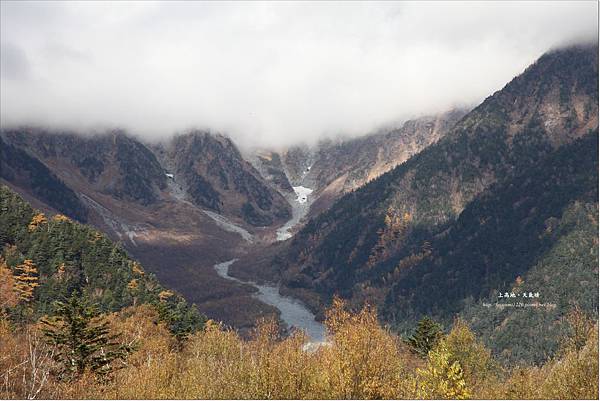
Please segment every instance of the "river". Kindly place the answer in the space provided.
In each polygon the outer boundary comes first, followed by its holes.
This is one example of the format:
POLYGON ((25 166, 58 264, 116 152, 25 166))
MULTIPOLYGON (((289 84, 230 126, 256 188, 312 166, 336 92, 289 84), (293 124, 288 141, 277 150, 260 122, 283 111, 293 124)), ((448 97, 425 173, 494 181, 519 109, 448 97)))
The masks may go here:
POLYGON ((256 298, 265 303, 278 309, 281 313, 280 317, 290 328, 294 327, 303 330, 310 338, 310 343, 321 343, 325 341, 325 328, 323 324, 316 321, 313 313, 302 303, 294 298, 283 296, 279 293, 279 287, 271 285, 260 285, 256 283, 242 281, 229 275, 229 267, 238 260, 234 259, 225 262, 219 263, 214 266, 217 273, 223 278, 241 283, 252 285, 258 290, 255 294, 256 298))
MULTIPOLYGON (((280 311, 280 317, 287 325, 289 329, 294 328, 301 329, 309 336, 310 340, 307 346, 320 344, 325 342, 325 328, 323 324, 315 320, 315 315, 300 301, 290 297, 282 296, 279 292, 279 287, 275 285, 260 285, 256 283, 242 281, 229 275, 229 267, 238 260, 236 259, 215 264, 214 268, 219 275, 226 279, 254 286, 258 290, 254 296, 261 301, 276 308, 280 311)), ((302 186, 293 187, 295 194, 295 199, 291 200, 291 204, 293 212, 292 217, 288 222, 277 231, 277 240, 282 241, 291 238, 291 231, 302 219, 308 213, 312 200, 311 194, 313 189, 302 186)))

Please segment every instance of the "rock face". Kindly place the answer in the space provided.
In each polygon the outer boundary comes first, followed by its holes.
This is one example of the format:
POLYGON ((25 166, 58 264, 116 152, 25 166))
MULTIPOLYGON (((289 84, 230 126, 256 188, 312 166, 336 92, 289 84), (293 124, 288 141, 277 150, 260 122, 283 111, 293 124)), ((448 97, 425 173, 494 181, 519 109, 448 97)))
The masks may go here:
POLYGON ((84 223, 87 219, 88 210, 74 191, 69 187, 40 161, 23 150, 7 143, 0 137, 0 179, 22 188, 34 198, 47 205, 51 208, 84 223))
POLYGON ((75 176, 95 191, 109 195, 121 200, 129 201, 145 205, 153 204, 159 200, 160 192, 166 188, 166 179, 163 169, 151 151, 140 142, 120 131, 87 137, 71 133, 60 133, 29 129, 3 131, 3 136, 7 142, 26 151, 43 162, 59 175, 75 176))
POLYGON ((272 186, 284 195, 289 195, 295 193, 287 174, 292 174, 283 162, 279 153, 271 150, 262 149, 246 153, 247 159, 272 186))
POLYGON ((175 176, 181 177, 190 200, 200 207, 207 208, 222 214, 240 219, 253 226, 268 226, 284 222, 292 215, 289 204, 282 195, 269 185, 255 168, 243 158, 239 151, 230 139, 221 135, 213 135, 203 132, 193 132, 188 134, 175 137, 170 143, 161 146, 160 152, 172 163, 175 176))
POLYGON ((281 152, 261 150, 250 152, 247 157, 266 179, 284 194, 292 193, 292 186, 305 186, 313 189, 315 201, 312 207, 312 216, 325 210, 344 194, 361 186, 393 168, 440 139, 466 114, 466 110, 453 110, 436 116, 427 116, 405 122, 400 128, 391 129, 353 139, 325 140, 312 147, 304 145, 294 146, 281 152))
MULTIPOLYGON (((313 181, 317 190, 323 191, 336 180, 343 177, 341 188, 344 193, 359 187, 389 170, 443 137, 467 111, 455 110, 436 116, 430 116, 408 121, 399 128, 386 132, 350 140, 338 141, 327 141, 320 143, 312 157, 313 162, 306 174, 308 179, 313 181)), ((286 154, 286 163, 291 164, 297 157, 296 151, 286 154)))
MULTIPOLYGON (((343 197, 328 210, 307 223, 278 257, 282 278, 290 290, 319 308, 337 294, 359 303, 367 300, 380 306, 390 321, 399 324, 409 322, 423 314, 431 314, 442 319, 450 319, 453 314, 462 311, 467 300, 480 299, 533 270, 538 260, 510 256, 517 244, 507 240, 517 238, 528 243, 531 255, 541 255, 549 244, 538 242, 546 219, 552 217, 560 220, 569 208, 594 210, 598 206, 593 196, 598 187, 568 160, 580 158, 592 176, 597 173, 597 152, 585 153, 586 144, 593 147, 598 125, 598 55, 596 46, 566 48, 546 54, 524 72, 464 117, 441 139, 387 173, 343 197), (482 213, 482 196, 504 200, 493 204, 497 207, 522 211, 521 215, 508 215, 508 223, 497 215, 482 213), (524 181, 540 188, 538 196, 530 199, 524 191, 519 194, 510 192, 524 181), (469 224, 476 224, 477 230, 467 233, 458 229, 463 223, 466 209, 481 219, 472 218, 469 224), (463 232, 461 240, 450 246, 443 239, 455 232, 463 232), (450 258, 463 247, 461 260, 450 258), (549 211, 549 199, 560 199, 549 211), (482 246, 490 248, 484 256, 477 249, 482 246), (523 202, 529 202, 527 209, 519 209, 523 202), (542 179, 545 169, 552 173, 542 179), (473 237, 488 241, 479 244, 473 237), (435 302, 426 301, 434 293, 435 302), (477 264, 467 263, 471 257, 477 264)), ((573 268, 581 278, 595 255, 587 249, 581 256, 586 262, 573 268)), ((586 243, 593 243, 593 238, 585 238, 586 243)))
MULTIPOLYGON (((170 182, 177 180, 182 186, 183 192, 196 205, 255 226, 268 226, 284 222, 290 215, 288 203, 277 191, 267 184, 260 174, 245 160, 230 139, 223 136, 196 132, 176 137, 170 142, 156 146, 145 144, 121 131, 91 136, 84 136, 73 133, 60 133, 34 129, 20 129, 2 131, 4 153, 11 153, 11 158, 3 157, 5 179, 11 181, 17 178, 14 172, 9 176, 9 163, 14 165, 16 152, 37 161, 36 171, 44 168, 78 187, 83 186, 93 192, 101 193, 122 201, 131 202, 144 206, 151 206, 168 199, 170 182)), ((69 211, 75 217, 76 213, 69 211)))

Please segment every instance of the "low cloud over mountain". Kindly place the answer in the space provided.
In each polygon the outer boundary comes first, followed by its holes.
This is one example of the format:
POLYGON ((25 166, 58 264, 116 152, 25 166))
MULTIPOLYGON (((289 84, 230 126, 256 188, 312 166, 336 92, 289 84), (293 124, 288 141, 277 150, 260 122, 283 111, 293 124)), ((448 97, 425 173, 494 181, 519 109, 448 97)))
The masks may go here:
POLYGON ((30 124, 86 130, 120 127, 151 140, 193 127, 226 132, 242 145, 286 145, 302 141, 312 142, 329 135, 356 135, 418 115, 443 111, 455 106, 476 104, 516 75, 549 48, 579 41, 593 40, 597 34, 597 2, 415 3, 234 3, 35 3, 1 2, 1 117, 3 127, 20 124, 30 124))

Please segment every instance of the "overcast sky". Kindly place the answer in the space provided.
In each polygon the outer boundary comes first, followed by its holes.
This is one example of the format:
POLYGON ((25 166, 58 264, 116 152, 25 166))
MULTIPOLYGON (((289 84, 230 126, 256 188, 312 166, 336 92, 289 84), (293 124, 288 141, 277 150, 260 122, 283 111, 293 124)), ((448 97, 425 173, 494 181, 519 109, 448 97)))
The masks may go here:
POLYGON ((597 37, 597 2, 480 2, 292 3, 140 2, 136 3, 82 2, 13 2, 1 1, 1 120, 4 127, 16 124, 32 124, 85 130, 121 127, 148 139, 163 137, 195 127, 227 133, 243 145, 280 146, 330 135, 358 135, 410 117, 444 111, 456 105, 475 105, 501 87, 549 48, 597 37))

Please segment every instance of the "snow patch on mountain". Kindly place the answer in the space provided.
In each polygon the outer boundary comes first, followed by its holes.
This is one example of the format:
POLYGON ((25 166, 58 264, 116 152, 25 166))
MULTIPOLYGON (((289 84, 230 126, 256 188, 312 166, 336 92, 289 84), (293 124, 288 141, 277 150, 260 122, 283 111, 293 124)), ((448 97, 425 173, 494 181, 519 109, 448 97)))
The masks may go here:
POLYGON ((312 202, 310 195, 313 191, 313 189, 302 186, 293 187, 296 197, 295 201, 290 201, 292 208, 292 217, 285 225, 278 229, 276 234, 277 238, 277 241, 282 241, 292 237, 291 231, 306 215, 310 209, 310 206, 312 202))
POLYGON ((296 193, 297 197, 296 201, 299 203, 305 203, 308 201, 308 197, 313 191, 313 189, 307 188, 303 186, 295 186, 297 187, 293 187, 295 193, 296 193))

